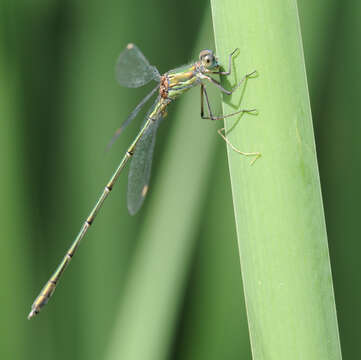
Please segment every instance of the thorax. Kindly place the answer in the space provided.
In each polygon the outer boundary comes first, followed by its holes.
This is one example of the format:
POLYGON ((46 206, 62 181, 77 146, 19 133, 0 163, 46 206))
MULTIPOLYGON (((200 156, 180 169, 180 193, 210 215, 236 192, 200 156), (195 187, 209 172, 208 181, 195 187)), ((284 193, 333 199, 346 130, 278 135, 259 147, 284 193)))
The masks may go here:
POLYGON ((192 64, 187 66, 170 71, 166 73, 161 77, 160 86, 160 96, 163 98, 167 98, 171 100, 174 100, 181 95, 187 91, 191 88, 198 85, 200 81, 197 75, 196 65, 192 64))

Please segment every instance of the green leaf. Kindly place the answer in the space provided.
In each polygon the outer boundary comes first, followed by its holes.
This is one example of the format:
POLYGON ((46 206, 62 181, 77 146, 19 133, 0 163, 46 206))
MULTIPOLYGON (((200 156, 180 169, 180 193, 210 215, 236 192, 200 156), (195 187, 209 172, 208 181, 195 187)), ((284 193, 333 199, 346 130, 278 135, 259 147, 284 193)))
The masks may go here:
POLYGON ((234 151, 228 150, 234 207, 252 350, 254 359, 340 359, 341 356, 325 225, 308 92, 296 2, 292 0, 262 1, 255 2, 211 0, 217 52, 223 64, 233 48, 240 48, 240 55, 234 59, 235 69, 228 82, 224 81, 224 86, 234 84, 243 75, 256 69, 259 74, 258 78, 248 80, 243 90, 224 98, 223 107, 225 115, 237 108, 258 108, 259 116, 244 116, 233 126, 236 120, 226 120, 228 137, 232 144, 243 151, 260 151, 263 156, 251 167, 249 162, 234 151))
MULTIPOLYGON (((216 138, 216 132, 209 122, 199 119, 199 89, 193 89, 192 93, 185 94, 180 100, 177 113, 172 103, 169 107, 169 115, 165 118, 158 131, 156 138, 166 136, 166 148, 160 169, 150 183, 146 216, 142 224, 137 251, 129 270, 129 275, 117 316, 115 329, 112 335, 107 359, 166 359, 173 343, 172 336, 175 332, 178 314, 181 308, 184 291, 200 222, 204 214, 202 210, 212 163, 213 151, 216 138), (171 131, 163 132, 165 123, 170 121, 173 123, 171 131)), ((212 30, 209 16, 201 25, 199 38, 193 55, 197 58, 200 48, 213 45, 209 40, 209 34, 212 30)))

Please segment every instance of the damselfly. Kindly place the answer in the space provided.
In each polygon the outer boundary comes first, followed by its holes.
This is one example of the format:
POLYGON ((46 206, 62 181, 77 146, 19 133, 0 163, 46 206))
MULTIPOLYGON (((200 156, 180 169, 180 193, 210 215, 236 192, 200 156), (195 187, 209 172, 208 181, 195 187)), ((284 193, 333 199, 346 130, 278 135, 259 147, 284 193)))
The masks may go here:
MULTIPOLYGON (((169 71, 161 76, 156 67, 152 66, 134 44, 129 44, 120 55, 116 67, 117 80, 123 87, 134 88, 141 87, 153 80, 157 82, 157 86, 142 100, 123 123, 116 133, 115 138, 122 132, 137 115, 146 102, 158 91, 158 96, 146 116, 143 124, 138 134, 126 152, 118 167, 105 187, 93 209, 90 213, 57 269, 48 281, 34 302, 28 317, 29 319, 35 316, 48 301, 54 292, 58 282, 71 260, 84 236, 91 225, 129 159, 133 158, 129 172, 127 201, 130 214, 135 214, 141 207, 148 190, 151 166, 156 134, 160 122, 167 114, 166 110, 168 105, 190 89, 199 85, 201 90, 201 115, 202 119, 219 120, 238 114, 255 111, 253 110, 241 110, 222 116, 213 116, 205 84, 208 82, 213 84, 224 93, 228 95, 232 94, 246 79, 255 74, 255 71, 244 76, 232 90, 227 90, 216 80, 209 75, 230 75, 232 58, 237 49, 229 55, 228 71, 222 71, 215 55, 209 50, 204 50, 200 52, 198 61, 188 65, 169 71), (208 110, 208 116, 204 111, 204 99, 208 110)), ((225 136, 224 128, 217 130, 223 139, 237 152, 243 155, 254 157, 252 164, 261 154, 257 152, 242 152, 232 145, 225 136)))

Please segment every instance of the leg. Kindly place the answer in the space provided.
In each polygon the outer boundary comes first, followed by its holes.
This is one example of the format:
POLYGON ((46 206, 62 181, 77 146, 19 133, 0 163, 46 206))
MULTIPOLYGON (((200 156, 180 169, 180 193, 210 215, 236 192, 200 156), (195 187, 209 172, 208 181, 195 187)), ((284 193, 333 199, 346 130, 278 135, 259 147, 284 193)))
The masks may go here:
POLYGON ((231 64, 232 56, 237 52, 238 48, 236 48, 229 56, 229 58, 228 71, 217 71, 211 72, 214 74, 225 75, 227 76, 231 74, 231 64))
POLYGON ((233 113, 221 116, 213 116, 207 92, 205 87, 202 83, 201 86, 201 118, 203 119, 216 120, 221 120, 238 114, 245 113, 252 113, 256 111, 255 109, 247 110, 243 109, 233 113), (204 97, 205 97, 208 110, 209 116, 205 116, 204 113, 204 97))
POLYGON ((200 91, 201 89, 201 118, 203 118, 204 114, 204 86, 201 82, 200 91))
POLYGON ((217 131, 218 133, 227 144, 236 152, 242 155, 247 156, 254 156, 254 158, 251 163, 252 166, 261 155, 261 153, 257 152, 243 152, 238 149, 229 141, 225 135, 225 128, 222 128, 217 131))
POLYGON ((222 87, 222 85, 216 80, 209 76, 205 75, 203 75, 203 78, 209 81, 215 85, 223 92, 228 95, 231 95, 244 81, 253 75, 257 73, 257 71, 256 70, 251 73, 245 75, 240 81, 232 90, 228 90, 222 87))
MULTIPOLYGON (((207 93, 205 88, 203 84, 201 86, 201 119, 220 120, 241 113, 247 112, 251 112, 254 110, 241 110, 237 112, 223 116, 214 117, 211 109, 207 93), (208 109, 209 115, 208 117, 204 115, 204 97, 205 97, 208 109)), ((252 160, 251 165, 255 164, 253 163, 262 155, 258 152, 254 152, 246 153, 248 152, 243 152, 238 149, 226 138, 225 133, 225 129, 223 128, 218 130, 219 135, 220 135, 225 142, 235 151, 240 154, 246 156, 252 156, 256 157, 252 160)))
POLYGON ((204 85, 202 83, 201 86, 201 118, 204 119, 208 119, 215 120, 214 116, 213 116, 209 101, 207 93, 204 85), (204 95, 205 95, 208 111, 209 116, 205 116, 204 113, 204 95))

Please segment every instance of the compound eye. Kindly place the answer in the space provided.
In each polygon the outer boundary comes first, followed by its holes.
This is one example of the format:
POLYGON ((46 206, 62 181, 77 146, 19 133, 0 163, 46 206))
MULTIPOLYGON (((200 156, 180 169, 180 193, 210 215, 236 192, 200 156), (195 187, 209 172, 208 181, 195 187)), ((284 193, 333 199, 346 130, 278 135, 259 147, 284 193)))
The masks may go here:
POLYGON ((210 55, 206 55, 203 59, 203 62, 206 67, 208 67, 212 65, 213 59, 210 55))
POLYGON ((204 67, 209 68, 211 68, 215 66, 216 62, 216 60, 214 56, 212 51, 208 50, 204 50, 200 52, 199 60, 200 59, 204 67))

